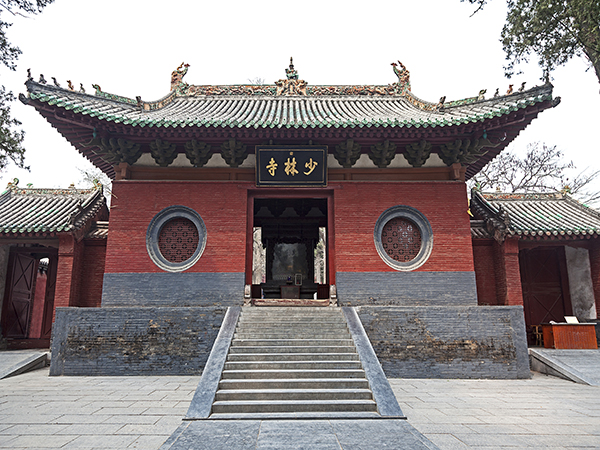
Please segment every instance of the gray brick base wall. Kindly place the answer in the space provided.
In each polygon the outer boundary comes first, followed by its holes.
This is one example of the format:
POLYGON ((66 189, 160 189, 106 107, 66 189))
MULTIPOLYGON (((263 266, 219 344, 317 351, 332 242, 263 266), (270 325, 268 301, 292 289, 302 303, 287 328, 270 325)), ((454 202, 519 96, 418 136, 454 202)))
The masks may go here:
POLYGON ((50 375, 197 375, 201 374, 219 330, 227 308, 223 307, 161 308, 71 308, 57 308, 53 330, 50 375))
POLYGON ((176 307, 241 306, 243 302, 244 288, 244 273, 174 273, 162 272, 160 273, 108 273, 104 275, 102 302, 103 307, 157 306, 176 307))
POLYGON ((386 306, 417 306, 422 305, 445 306, 473 306, 477 305, 476 285, 474 272, 336 272, 336 278, 337 292, 340 306, 358 306, 363 305, 386 306))
POLYGON ((361 306, 357 311, 387 377, 416 378, 496 378, 507 379, 526 378, 530 376, 523 309, 517 306, 482 307, 383 307, 361 306))

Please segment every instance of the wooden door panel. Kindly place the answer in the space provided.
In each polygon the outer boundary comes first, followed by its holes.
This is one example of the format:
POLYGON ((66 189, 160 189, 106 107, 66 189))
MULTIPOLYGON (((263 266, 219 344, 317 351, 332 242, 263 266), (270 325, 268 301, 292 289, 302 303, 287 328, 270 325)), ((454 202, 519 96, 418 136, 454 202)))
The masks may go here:
POLYGON ((7 288, 7 294, 5 297, 5 304, 2 320, 5 331, 5 336, 12 338, 27 338, 30 319, 30 315, 34 292, 35 277, 37 272, 37 260, 29 255, 14 253, 10 255, 9 264, 9 276, 7 288))
POLYGON ((526 324, 529 334, 531 327, 552 321, 563 322, 565 315, 571 315, 570 297, 568 291, 568 282, 564 257, 564 249, 560 247, 540 247, 538 248, 521 250, 519 255, 524 309, 526 324))

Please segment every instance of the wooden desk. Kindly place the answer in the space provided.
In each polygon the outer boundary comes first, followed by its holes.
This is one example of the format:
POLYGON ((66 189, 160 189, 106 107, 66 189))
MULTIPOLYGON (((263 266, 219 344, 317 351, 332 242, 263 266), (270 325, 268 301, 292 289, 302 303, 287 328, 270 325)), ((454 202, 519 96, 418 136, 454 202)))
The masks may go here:
POLYGON ((573 324, 559 323, 557 324, 542 324, 544 348, 567 349, 598 349, 594 323, 587 323, 573 324))

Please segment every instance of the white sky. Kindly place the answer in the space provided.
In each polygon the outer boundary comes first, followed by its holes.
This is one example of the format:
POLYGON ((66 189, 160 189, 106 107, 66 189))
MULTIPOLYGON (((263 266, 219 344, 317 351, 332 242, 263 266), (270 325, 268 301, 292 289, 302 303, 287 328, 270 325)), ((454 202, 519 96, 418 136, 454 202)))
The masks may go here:
MULTIPOLYGON (((41 15, 25 19, 16 17, 8 37, 23 50, 16 74, 0 67, 0 82, 16 94, 25 92, 26 69, 31 68, 35 80, 42 72, 50 84, 52 75, 65 87, 68 78, 78 87, 82 82, 88 93, 93 93, 91 83, 98 83, 104 91, 133 98, 139 94, 146 101, 159 99, 169 92, 171 72, 183 61, 191 65, 185 80, 190 84, 242 84, 257 76, 270 83, 283 77, 291 55, 301 78, 312 84, 387 84, 397 81, 389 63, 400 59, 410 71, 413 94, 425 100, 436 101, 445 94, 447 101, 474 96, 485 87, 489 98, 498 86, 503 94, 510 83, 517 87, 525 80, 528 88, 540 84, 541 71, 535 62, 522 68, 525 73, 508 80, 503 76, 504 55, 498 38, 505 18, 505 1, 496 0, 472 18, 473 6, 456 0, 384 1, 373 0, 366 2, 304 0, 300 2, 223 0, 219 1, 91 0, 56 0, 41 15)), ((539 141, 558 146, 574 162, 578 170, 600 168, 600 141, 596 134, 600 124, 600 85, 583 60, 575 59, 553 74, 554 96, 562 96, 562 103, 555 109, 543 112, 514 142, 517 150, 525 150, 527 143, 539 141)), ((19 178, 21 187, 31 182, 36 187, 65 187, 82 179, 79 170, 92 166, 31 107, 17 102, 13 107, 13 116, 21 120, 25 131, 26 163, 32 168, 29 172, 10 166, 0 175, 0 188, 14 177, 19 178)))

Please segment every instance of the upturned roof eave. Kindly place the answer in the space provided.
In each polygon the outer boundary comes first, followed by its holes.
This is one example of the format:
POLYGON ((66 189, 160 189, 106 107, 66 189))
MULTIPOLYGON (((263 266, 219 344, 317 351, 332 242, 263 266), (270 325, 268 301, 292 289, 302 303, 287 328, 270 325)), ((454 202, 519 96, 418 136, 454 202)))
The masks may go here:
POLYGON ((475 225, 475 221, 483 221, 490 224, 495 229, 502 228, 500 214, 501 207, 507 213, 511 223, 502 230, 505 235, 525 240, 575 240, 597 238, 600 234, 600 213, 592 208, 586 207, 564 193, 536 194, 483 194, 473 189, 471 197, 471 211, 475 219, 473 225, 481 226, 479 222, 475 225), (491 197, 532 195, 540 198, 497 198, 487 199, 486 195, 491 197), (548 214, 554 218, 568 216, 568 220, 561 224, 555 221, 548 221, 548 214), (529 207, 537 204, 542 204, 546 206, 545 217, 538 208, 529 207), (575 226, 568 225, 576 216, 581 223, 575 226), (520 204, 521 208, 516 209, 510 206, 511 203, 520 204), (541 226, 537 224, 545 221, 549 222, 547 226, 541 226), (565 210, 564 205, 573 211, 565 210), (559 194, 561 198, 554 198, 559 194), (583 220, 587 216, 589 220, 583 220))

